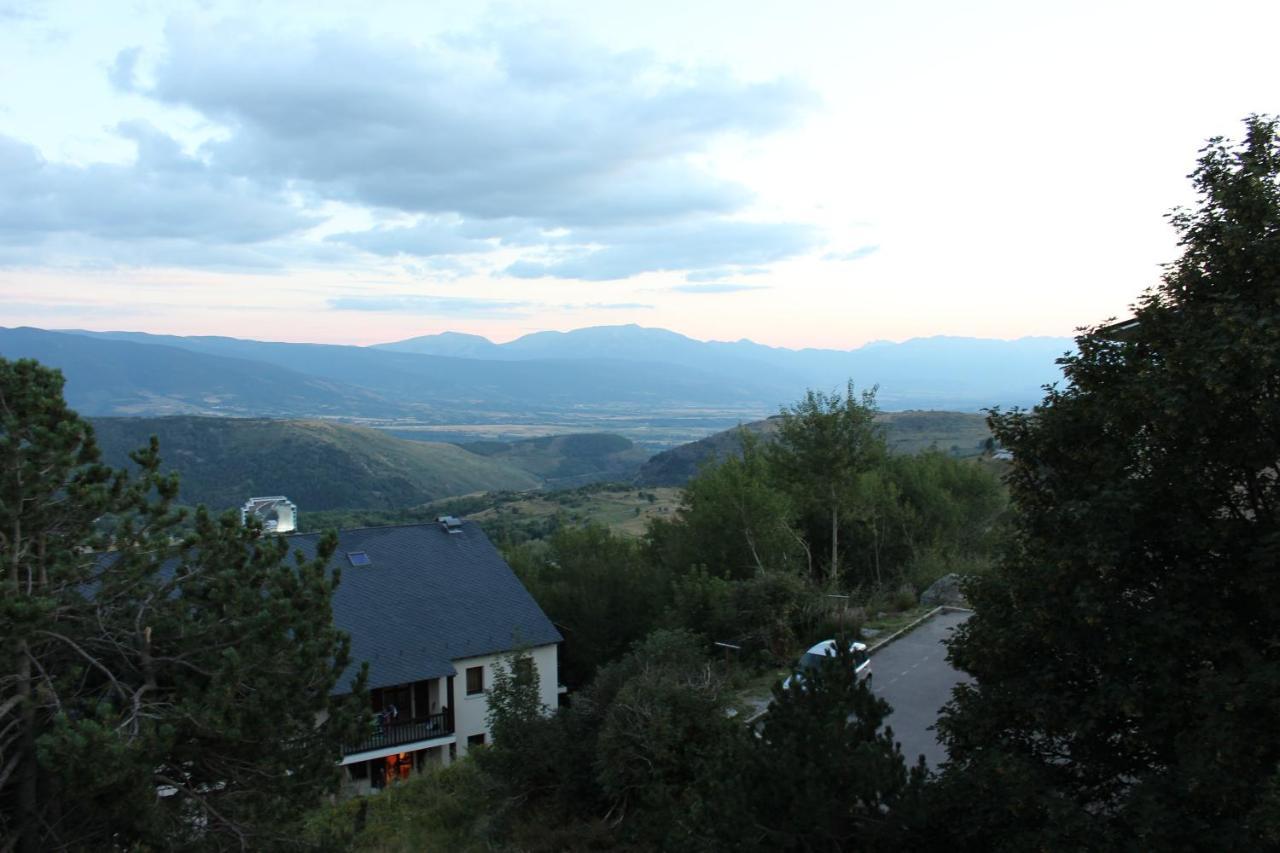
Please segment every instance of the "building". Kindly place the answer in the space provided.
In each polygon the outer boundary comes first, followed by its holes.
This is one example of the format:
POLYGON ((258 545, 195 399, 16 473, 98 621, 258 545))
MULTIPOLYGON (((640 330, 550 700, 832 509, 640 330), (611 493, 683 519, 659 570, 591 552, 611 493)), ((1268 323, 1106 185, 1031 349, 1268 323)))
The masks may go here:
MULTIPOLYGON (((352 791, 367 792, 431 766, 443 765, 488 740, 486 691, 492 684, 494 665, 513 652, 527 652, 538 672, 542 704, 554 708, 558 691, 558 644, 563 639, 476 523, 446 517, 435 523, 342 531, 331 565, 341 569, 341 580, 333 599, 334 623, 350 635, 352 664, 334 692, 347 691, 362 662, 367 662, 375 724, 363 742, 345 746, 342 761, 352 791)), ((290 546, 311 556, 320 539, 319 533, 289 536, 290 546)))

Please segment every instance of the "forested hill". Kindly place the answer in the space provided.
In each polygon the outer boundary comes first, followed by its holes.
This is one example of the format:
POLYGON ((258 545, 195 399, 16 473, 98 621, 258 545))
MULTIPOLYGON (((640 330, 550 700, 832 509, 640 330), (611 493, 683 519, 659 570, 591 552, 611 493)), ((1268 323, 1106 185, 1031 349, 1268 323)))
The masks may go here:
POLYGON ((609 433, 577 433, 533 438, 510 442, 488 441, 468 443, 460 446, 474 453, 521 468, 541 478, 549 487, 568 488, 602 480, 630 482, 651 454, 625 437, 609 433))
POLYGON ((404 440, 373 429, 320 421, 213 418, 181 416, 159 418, 97 418, 92 421, 107 462, 119 468, 128 464, 128 452, 146 444, 151 434, 158 435, 164 467, 181 475, 181 502, 221 509, 240 506, 249 496, 283 494, 298 504, 300 511, 353 508, 390 509, 417 505, 440 498, 482 491, 537 489, 541 478, 509 462, 472 453, 456 445, 404 440))
MULTIPOLYGON (((916 453, 933 447, 959 457, 979 455, 990 434, 984 414, 939 411, 878 412, 877 421, 884 429, 889 449, 897 453, 916 453)), ((741 444, 739 431, 736 427, 656 454, 641 467, 636 478, 637 484, 648 486, 681 486, 694 476, 702 465, 713 459, 721 459, 740 452, 741 444)), ((767 441, 771 439, 777 424, 776 417, 744 424, 743 428, 767 441)))

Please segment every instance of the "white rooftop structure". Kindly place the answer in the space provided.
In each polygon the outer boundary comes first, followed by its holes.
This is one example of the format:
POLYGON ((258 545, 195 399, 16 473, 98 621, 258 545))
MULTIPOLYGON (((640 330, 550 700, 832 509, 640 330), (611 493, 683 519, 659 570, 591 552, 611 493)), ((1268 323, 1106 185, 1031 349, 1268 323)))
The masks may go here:
POLYGON ((251 515, 262 521, 264 531, 272 533, 286 533, 294 531, 297 526, 297 506, 284 496, 270 496, 266 497, 253 497, 241 508, 242 523, 246 522, 251 515))

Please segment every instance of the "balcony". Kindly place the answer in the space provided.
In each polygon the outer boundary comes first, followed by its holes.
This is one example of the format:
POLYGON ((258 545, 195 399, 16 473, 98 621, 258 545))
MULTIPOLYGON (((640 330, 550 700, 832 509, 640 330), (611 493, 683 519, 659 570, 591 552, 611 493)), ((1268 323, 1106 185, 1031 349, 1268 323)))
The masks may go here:
POLYGON ((388 723, 376 723, 368 738, 358 744, 344 745, 343 752, 344 756, 362 752, 377 750, 453 735, 454 725, 451 709, 446 708, 444 712, 415 719, 388 723))

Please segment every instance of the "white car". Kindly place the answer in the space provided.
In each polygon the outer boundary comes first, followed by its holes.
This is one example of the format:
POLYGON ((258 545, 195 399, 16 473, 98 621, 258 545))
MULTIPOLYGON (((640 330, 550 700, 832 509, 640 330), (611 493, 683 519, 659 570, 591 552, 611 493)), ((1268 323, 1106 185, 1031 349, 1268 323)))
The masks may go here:
MULTIPOLYGON (((783 689, 790 689, 796 680, 803 681, 804 671, 816 666, 826 657, 833 657, 837 655, 837 641, 833 639, 817 643, 805 652, 798 661, 798 672, 786 679, 783 683, 783 689)), ((869 676, 871 672, 871 660, 867 653, 867 647, 864 643, 854 642, 851 646, 855 662, 854 675, 859 679, 869 676)))

